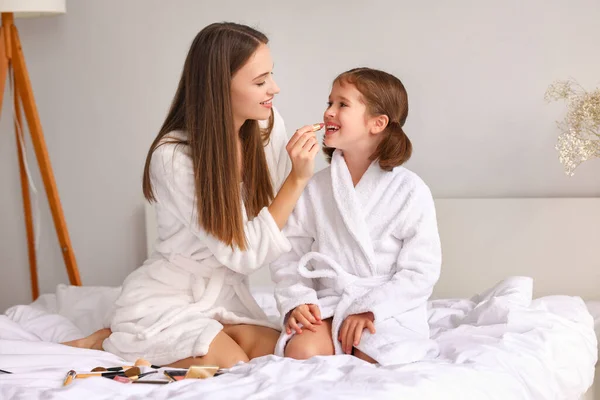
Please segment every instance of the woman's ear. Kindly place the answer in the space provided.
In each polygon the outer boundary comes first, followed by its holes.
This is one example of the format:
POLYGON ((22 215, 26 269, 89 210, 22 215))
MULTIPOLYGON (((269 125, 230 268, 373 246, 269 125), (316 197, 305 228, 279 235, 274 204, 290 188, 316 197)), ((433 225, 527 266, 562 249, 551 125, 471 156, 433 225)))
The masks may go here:
POLYGON ((377 135, 378 134, 384 131, 388 125, 389 121, 389 117, 383 114, 372 118, 371 134, 377 135))

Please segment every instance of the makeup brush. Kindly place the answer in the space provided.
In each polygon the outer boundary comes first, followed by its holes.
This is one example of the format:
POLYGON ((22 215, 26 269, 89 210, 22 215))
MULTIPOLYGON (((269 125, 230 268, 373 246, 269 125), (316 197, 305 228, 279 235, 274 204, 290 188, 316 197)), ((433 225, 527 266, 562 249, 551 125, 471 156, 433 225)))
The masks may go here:
POLYGON ((135 367, 143 367, 141 366, 150 367, 155 369, 159 369, 162 367, 154 365, 152 365, 149 361, 140 358, 139 360, 138 358, 134 364, 135 367))
POLYGON ((145 376, 152 374, 158 373, 158 371, 156 370, 152 371, 151 371, 137 375, 133 376, 127 376, 132 380, 137 380, 145 376))
POLYGON ((127 377, 131 377, 140 375, 141 370, 137 367, 133 367, 128 369, 124 371, 118 371, 98 373, 89 373, 77 374, 75 378, 103 377, 111 379, 118 375, 127 377))
POLYGON ((131 365, 112 367, 100 367, 102 366, 96 367, 90 371, 93 372, 114 372, 128 369, 134 367, 150 367, 156 369, 162 368, 159 366, 153 365, 148 361, 144 359, 138 359, 132 367, 131 365))
POLYGON ((63 383, 63 386, 66 386, 70 384, 76 376, 76 371, 72 370, 70 370, 67 374, 63 383))
POLYGON ((132 366, 121 366, 119 367, 95 367, 95 368, 90 371, 92 372, 116 372, 128 369, 134 367, 132 366))

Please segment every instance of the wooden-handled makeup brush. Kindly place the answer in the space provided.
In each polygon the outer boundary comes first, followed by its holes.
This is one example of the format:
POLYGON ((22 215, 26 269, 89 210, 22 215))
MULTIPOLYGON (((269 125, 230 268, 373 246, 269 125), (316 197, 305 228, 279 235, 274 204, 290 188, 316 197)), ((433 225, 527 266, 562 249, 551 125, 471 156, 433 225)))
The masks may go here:
POLYGON ((117 371, 97 373, 89 373, 77 374, 75 378, 77 379, 81 378, 98 377, 103 377, 112 379, 116 376, 134 377, 140 375, 141 370, 137 367, 133 367, 128 369, 124 371, 117 371))
POLYGON ((148 361, 144 359, 138 359, 134 365, 129 365, 113 367, 103 367, 99 366, 91 370, 91 372, 115 372, 124 370, 135 367, 150 367, 156 369, 162 368, 159 366, 153 365, 148 361))
POLYGON ((133 367, 134 366, 120 366, 118 367, 95 367, 95 368, 90 371, 92 372, 116 372, 126 370, 133 367))
POLYGON ((149 367, 156 369, 162 368, 160 366, 152 365, 149 361, 140 358, 139 360, 138 358, 134 364, 135 367, 140 367, 144 366, 149 367))

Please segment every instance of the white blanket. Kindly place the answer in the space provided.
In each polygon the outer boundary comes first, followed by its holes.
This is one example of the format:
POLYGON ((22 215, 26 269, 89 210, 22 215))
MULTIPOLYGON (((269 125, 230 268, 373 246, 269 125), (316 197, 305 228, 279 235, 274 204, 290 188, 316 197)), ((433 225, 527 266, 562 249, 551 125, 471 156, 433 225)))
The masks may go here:
MULTIPOLYGON (((400 366, 376 367, 351 356, 317 357, 304 362, 272 356, 264 357, 236 366, 222 376, 201 381, 189 381, 166 385, 125 385, 101 378, 77 380, 64 389, 62 382, 68 370, 88 371, 97 366, 118 366, 125 361, 110 353, 72 348, 48 342, 68 339, 74 334, 73 330, 90 331, 103 322, 82 317, 87 313, 74 306, 84 298, 95 304, 99 319, 112 305, 116 290, 95 291, 90 295, 85 288, 60 287, 56 302, 47 301, 42 305, 12 307, 0 320, 0 368, 14 372, 10 375, 0 374, 0 399, 43 399, 141 399, 194 399, 201 398, 240 399, 284 398, 289 399, 343 399, 475 399, 481 400, 558 399, 576 400, 590 387, 597 358, 597 344, 593 327, 594 321, 582 300, 576 297, 554 296, 531 301, 532 282, 527 278, 512 278, 501 283, 491 290, 471 299, 437 300, 429 303, 428 310, 431 337, 439 344, 440 354, 437 359, 400 366), (43 308, 63 314, 48 314, 43 308)), ((267 293, 254 293, 257 301, 269 316, 276 316, 274 296, 267 293)))
MULTIPOLYGON (((434 204, 430 190, 418 176, 403 167, 397 167, 390 171, 381 170, 377 161, 373 161, 355 187, 341 150, 335 150, 329 167, 319 172, 310 182, 298 202, 284 230, 285 234, 292 246, 292 251, 283 255, 271 265, 273 279, 276 283, 276 296, 283 319, 296 307, 303 304, 318 304, 323 319, 332 317, 332 332, 335 354, 344 354, 337 333, 349 315, 373 312, 376 333, 365 330, 356 348, 383 365, 408 363, 437 356, 437 346, 429 338, 426 303, 440 274, 441 250, 434 204)), ((288 336, 284 329, 274 354, 283 356, 286 343, 295 332, 288 336)))

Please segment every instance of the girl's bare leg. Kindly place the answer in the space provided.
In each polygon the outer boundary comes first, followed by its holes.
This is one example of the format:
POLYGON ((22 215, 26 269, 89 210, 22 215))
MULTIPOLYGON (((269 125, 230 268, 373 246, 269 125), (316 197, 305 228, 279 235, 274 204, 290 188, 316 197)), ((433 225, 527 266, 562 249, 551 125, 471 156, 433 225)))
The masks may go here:
POLYGON ((322 321, 324 322, 320 325, 315 325, 316 329, 316 333, 303 328, 302 334, 295 334, 288 343, 285 350, 285 356, 301 360, 310 358, 316 356, 320 356, 333 355, 335 351, 331 334, 331 325, 332 319, 330 318, 322 321))

